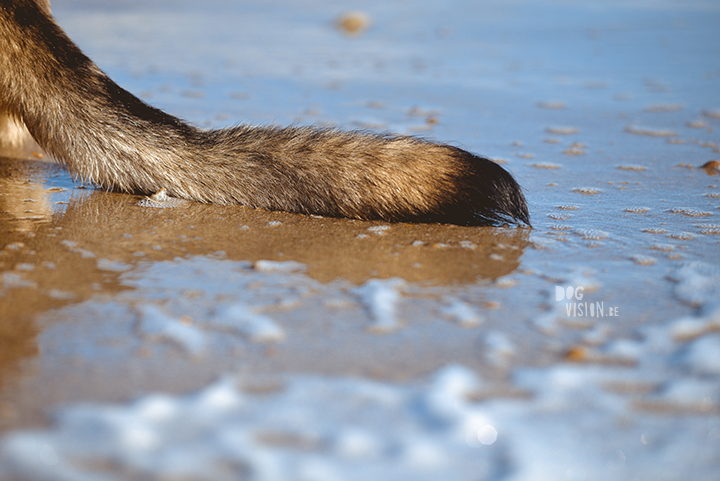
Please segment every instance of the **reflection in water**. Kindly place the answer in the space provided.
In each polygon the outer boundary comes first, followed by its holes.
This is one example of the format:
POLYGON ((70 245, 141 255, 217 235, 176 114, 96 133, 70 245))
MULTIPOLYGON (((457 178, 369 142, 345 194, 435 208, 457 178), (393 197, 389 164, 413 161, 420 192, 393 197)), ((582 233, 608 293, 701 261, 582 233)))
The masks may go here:
POLYGON ((45 157, 43 151, 32 137, 23 122, 10 116, 4 111, 0 111, 0 158, 27 159, 36 159, 45 157))
POLYGON ((22 183, 10 181, 6 178, 0 180, 0 192, 4 193, 0 199, 0 211, 14 221, 14 230, 29 231, 33 230, 38 221, 49 221, 52 214, 52 210, 46 195, 46 189, 41 185, 30 181, 22 183))
POLYGON ((141 261, 165 261, 180 257, 218 255, 230 261, 256 262, 262 260, 300 262, 306 266, 305 275, 323 283, 340 279, 359 285, 372 278, 401 278, 411 282, 434 285, 473 283, 480 279, 493 280, 511 273, 517 268, 528 241, 529 230, 441 225, 391 224, 306 216, 244 208, 194 204, 172 209, 143 208, 136 205, 140 197, 74 188, 67 175, 60 167, 42 162, 3 160, 0 164, 0 271, 2 278, 0 293, 0 354, 0 388, 18 368, 19 361, 37 356, 37 329, 33 321, 40 313, 72 303, 79 303, 99 293, 111 294, 130 288, 120 283, 119 274, 132 269, 141 261))
POLYGON ((52 264, 53 250, 38 256, 39 247, 35 245, 40 227, 51 224, 54 214, 62 205, 57 194, 67 193, 69 189, 48 184, 55 184, 54 178, 68 178, 59 166, 44 162, 15 160, 7 158, 0 158, 0 388, 4 385, 20 361, 38 354, 36 338, 39 332, 32 319, 39 312, 59 305, 56 298, 60 290, 41 288, 39 280, 46 276, 41 264, 52 264))
POLYGON ((322 282, 343 279, 360 284, 370 278, 401 277, 408 281, 440 284, 473 282, 479 278, 495 279, 508 274, 518 267, 520 257, 528 241, 528 229, 472 228, 444 225, 388 224, 341 219, 323 218, 243 208, 193 204, 173 209, 141 208, 135 205, 137 197, 94 191, 88 198, 69 204, 64 216, 53 223, 53 228, 62 227, 62 239, 71 241, 103 258, 133 264, 140 258, 164 260, 180 255, 202 255, 223 251, 228 259, 254 262, 258 260, 291 260, 306 264, 308 276, 322 282))

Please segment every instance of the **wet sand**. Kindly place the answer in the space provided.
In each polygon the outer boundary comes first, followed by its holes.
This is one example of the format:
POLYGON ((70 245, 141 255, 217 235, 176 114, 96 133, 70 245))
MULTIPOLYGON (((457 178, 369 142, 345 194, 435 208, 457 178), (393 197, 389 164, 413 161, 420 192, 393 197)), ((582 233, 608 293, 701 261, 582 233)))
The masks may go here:
POLYGON ((1 474, 24 479, 76 479, 80 472, 101 479, 155 479, 170 476, 205 479, 355 479, 350 466, 375 479, 438 479, 437 472, 459 479, 710 479, 720 466, 720 175, 708 162, 720 158, 720 55, 719 10, 712 2, 482 3, 478 2, 364 5, 366 29, 349 36, 335 22, 353 6, 297 3, 280 8, 266 3, 158 6, 120 4, 111 10, 76 0, 53 5, 59 23, 112 78, 153 104, 205 127, 222 127, 238 122, 327 124, 416 134, 447 141, 496 159, 516 175, 528 198, 534 228, 388 224, 196 204, 164 209, 139 207, 140 196, 99 191, 73 181, 61 167, 36 158, 0 160, 0 432, 1 474), (108 441, 128 435, 113 415, 153 435, 118 444, 108 441), (242 449, 227 452, 227 436, 243 436, 242 449), (186 452, 195 453, 185 465, 167 461, 186 452), (157 418, 143 411, 150 403, 165 414, 157 418), (182 435, 166 426, 188 423, 182 435), (201 399, 230 399, 220 406, 201 399))

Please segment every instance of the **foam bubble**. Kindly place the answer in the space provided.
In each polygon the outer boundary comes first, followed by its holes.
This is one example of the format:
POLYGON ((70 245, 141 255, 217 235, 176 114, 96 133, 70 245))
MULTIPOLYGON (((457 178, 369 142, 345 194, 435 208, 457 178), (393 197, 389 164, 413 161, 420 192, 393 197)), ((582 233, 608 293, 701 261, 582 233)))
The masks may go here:
POLYGON ((210 317, 207 324, 215 328, 237 332, 247 337, 253 342, 257 343, 278 342, 282 342, 286 336, 284 330, 279 326, 269 317, 255 312, 250 308, 242 304, 236 304, 224 307, 217 312, 215 316, 210 317))
POLYGON ((368 281, 362 286, 354 290, 360 297, 364 305, 369 312, 373 322, 368 329, 373 332, 382 333, 388 333, 396 330, 400 327, 400 323, 397 317, 397 306, 401 297, 399 290, 406 283, 401 279, 394 278, 385 280, 377 279, 372 279, 368 281))
POLYGON ((675 295, 683 301, 689 304, 697 306, 701 306, 711 301, 716 302, 720 297, 720 269, 716 266, 709 264, 698 262, 693 262, 681 266, 672 273, 671 278, 677 282, 675 289, 675 295))
POLYGON ((443 315, 452 319, 460 325, 464 327, 475 327, 480 325, 483 323, 483 319, 479 312, 471 305, 462 301, 453 298, 441 311, 443 315))
POLYGON ((686 348, 682 355, 682 359, 685 365, 694 373, 704 375, 720 375, 720 334, 714 334, 705 336, 694 341, 686 348))
POLYGON ((180 319, 166 313, 157 306, 149 304, 139 306, 140 318, 136 328, 140 336, 152 341, 169 341, 195 355, 201 354, 204 351, 206 342, 205 337, 202 331, 195 327, 182 322, 180 319))
POLYGON ((260 272, 293 272, 305 270, 306 266, 300 262, 292 261, 281 261, 259 260, 253 264, 254 269, 260 272))

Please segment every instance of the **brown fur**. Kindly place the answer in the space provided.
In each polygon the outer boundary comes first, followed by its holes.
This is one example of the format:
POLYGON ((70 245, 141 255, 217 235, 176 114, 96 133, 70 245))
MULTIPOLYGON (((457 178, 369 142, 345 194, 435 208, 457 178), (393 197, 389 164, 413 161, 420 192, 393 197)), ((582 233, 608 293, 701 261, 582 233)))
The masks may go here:
POLYGON ((72 43, 49 14, 49 6, 32 0, 0 0, 0 109, 24 125, 38 144, 79 178, 111 190, 151 193, 165 187, 170 195, 202 202, 243 205, 274 210, 368 219, 453 222, 460 224, 490 224, 511 221, 530 223, 525 200, 515 180, 497 164, 457 148, 412 137, 300 127, 267 127, 247 126, 211 131, 199 129, 148 105, 115 84, 72 43))

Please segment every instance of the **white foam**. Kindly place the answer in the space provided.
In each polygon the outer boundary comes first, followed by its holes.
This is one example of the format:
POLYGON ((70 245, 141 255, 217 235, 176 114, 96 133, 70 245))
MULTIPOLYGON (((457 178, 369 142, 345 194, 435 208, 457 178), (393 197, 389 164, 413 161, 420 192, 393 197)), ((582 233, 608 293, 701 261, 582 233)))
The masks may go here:
POLYGON ((221 481, 241 477, 254 480, 277 479, 347 480, 448 479, 474 479, 478 472, 502 469, 504 449, 491 452, 469 447, 460 433, 475 410, 464 398, 469 388, 477 384, 474 374, 464 368, 455 366, 440 372, 430 385, 394 386, 360 380, 296 377, 286 382, 285 389, 270 397, 242 394, 232 378, 224 379, 197 393, 173 397, 150 395, 126 406, 86 405, 63 410, 58 417, 58 426, 55 430, 35 433, 17 433, 5 438, 0 449, 4 462, 0 474, 22 474, 44 479, 119 479, 114 476, 103 478, 104 465, 121 467, 124 472, 142 472, 147 478, 186 477, 221 481), (40 462, 37 455, 40 450, 54 454, 52 469, 40 462), (421 405, 429 406, 427 413, 416 409, 421 405))
MULTIPOLYGON (((612 335, 612 320, 604 318, 595 331, 573 335, 594 343, 583 363, 557 363, 544 367, 521 369, 511 367, 520 350, 513 332, 494 325, 490 332, 478 332, 478 355, 509 369, 511 387, 522 396, 505 398, 473 370, 457 365, 441 369, 427 380, 403 384, 381 383, 359 379, 285 375, 280 390, 260 395, 241 391, 242 379, 231 375, 195 393, 177 396, 151 394, 125 405, 72 406, 60 411, 55 427, 43 431, 11 433, 2 444, 2 475, 16 473, 32 479, 92 479, 120 472, 143 472, 149 477, 181 477, 203 479, 376 479, 380 480, 429 479, 613 479, 662 478, 669 468, 707 475, 718 447, 706 441, 720 407, 718 387, 718 338, 712 284, 701 283, 691 316, 643 327, 624 339, 612 335), (680 411, 684 416, 659 414, 680 411)), ((220 331, 252 340, 254 336, 281 339, 285 332, 267 313, 284 298, 318 288, 301 273, 259 272, 248 265, 202 257, 154 264, 140 276, 135 271, 121 274, 122 281, 137 288, 132 294, 140 313, 137 330, 147 339, 171 342, 190 352, 202 352, 203 342, 220 331), (178 294, 160 305, 153 293, 158 286, 178 294), (245 288, 260 279, 264 289, 245 288), (195 275, 181 281, 187 271, 195 275)), ((404 281, 375 279, 355 289, 341 286, 336 299, 360 299, 375 326, 399 328, 398 310, 405 287, 404 281)), ((547 303, 559 344, 570 331, 564 305, 549 286, 547 303)), ((583 269, 551 283, 585 288, 583 301, 593 300, 601 285, 583 269)), ((442 299, 450 314, 459 319, 475 311, 471 305, 448 295, 442 299)), ((702 279, 707 267, 685 270, 673 277, 683 289, 688 279, 702 279)))
POLYGON ((485 357, 491 364, 500 365, 504 364, 517 353, 514 345, 504 333, 497 331, 491 331, 485 337, 485 342, 486 350, 485 357))
POLYGON ((711 403, 720 403, 720 387, 715 380, 711 380, 695 378, 689 378, 685 379, 678 379, 667 384, 659 397, 661 399, 676 405, 686 406, 691 408, 695 406, 709 405, 711 403))
POLYGON ((123 272, 131 269, 133 267, 123 262, 115 261, 110 261, 112 260, 101 258, 103 259, 98 259, 96 264, 98 269, 108 271, 119 272, 123 272))
POLYGON ((399 290, 406 283, 401 279, 394 278, 385 280, 381 279, 372 279, 368 281, 363 285, 355 289, 363 304, 371 315, 372 323, 368 329, 373 332, 382 333, 387 333, 397 330, 401 325, 396 313, 398 304, 401 298, 399 290))
MULTIPOLYGON (((49 480, 122 479, 121 473, 137 472, 150 479, 174 477, 222 481, 235 479, 388 480, 454 480, 497 479, 524 480, 587 479, 663 479, 670 462, 675 469, 696 469, 697 459, 710 459, 715 448, 704 440, 710 427, 706 418, 687 418, 679 424, 668 418, 631 410, 630 398, 602 389, 607 382, 625 378, 622 370, 593 366, 558 366, 520 370, 515 375, 515 384, 534 393, 534 398, 523 400, 491 399, 480 403, 472 401, 472 394, 487 386, 474 371, 456 364, 438 371, 428 382, 398 385, 355 379, 287 375, 281 390, 259 395, 241 392, 237 376, 228 376, 195 393, 176 396, 149 395, 126 405, 81 405, 60 410, 55 428, 32 432, 16 432, 5 437, 0 444, 0 475, 49 480), (632 415, 633 423, 618 424, 619 419, 632 415)), ((709 398, 717 395, 717 384, 708 380, 695 379, 670 382, 659 398, 678 406, 705 406, 709 398)))
POLYGON ((714 265, 700 262, 693 262, 685 264, 674 271, 671 278, 677 282, 675 289, 675 295, 681 300, 689 304, 697 306, 708 303, 717 303, 720 298, 720 268, 714 265))
POLYGON ((636 362, 640 359, 645 350, 645 347, 642 342, 631 339, 619 339, 608 342, 604 350, 605 354, 609 355, 621 361, 636 362))
POLYGON ((37 283, 34 281, 28 280, 24 278, 20 274, 12 272, 4 272, 0 274, 2 281, 3 289, 19 288, 32 287, 36 287, 37 283))
POLYGON ((483 318, 475 307, 465 302, 455 299, 451 299, 441 310, 442 315, 453 320, 463 327, 475 327, 481 325, 483 322, 483 318))
POLYGON ((259 260, 254 263, 254 269, 260 272, 293 272, 305 270, 307 268, 304 264, 294 261, 281 261, 259 260))
POLYGON ((180 319, 166 313, 158 307, 150 304, 139 306, 140 318, 136 328, 140 336, 152 341, 169 341, 183 348, 192 354, 196 355, 200 354, 204 351, 206 342, 205 337, 201 330, 193 326, 183 323, 180 319))
POLYGON ((391 229, 391 226, 387 225, 376 225, 378 226, 373 226, 369 227, 365 230, 375 233, 377 235, 384 235, 387 231, 391 229))
POLYGON ((720 334, 708 335, 696 340, 690 344, 682 355, 683 362, 693 373, 703 375, 720 375, 720 334))
POLYGON ((218 329, 235 331, 247 337, 253 342, 259 343, 274 342, 280 342, 284 340, 286 336, 284 330, 279 326, 269 317, 255 312, 246 306, 241 304, 236 304, 221 308, 215 316, 210 317, 207 322, 208 325, 218 329))
POLYGON ((94 253, 88 250, 77 247, 78 243, 74 241, 64 240, 60 243, 64 245, 69 249, 70 252, 82 254, 81 255, 82 258, 92 258, 96 257, 94 253))

